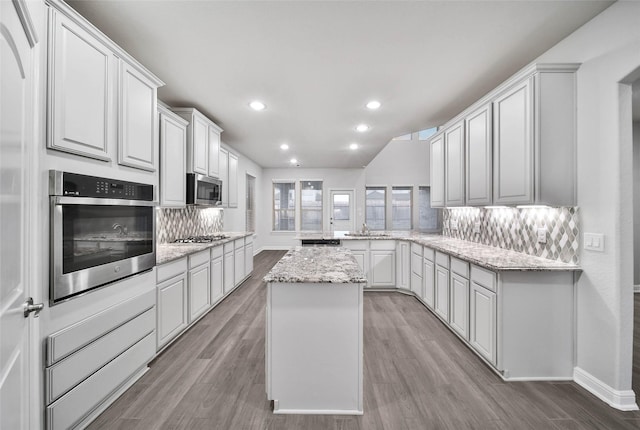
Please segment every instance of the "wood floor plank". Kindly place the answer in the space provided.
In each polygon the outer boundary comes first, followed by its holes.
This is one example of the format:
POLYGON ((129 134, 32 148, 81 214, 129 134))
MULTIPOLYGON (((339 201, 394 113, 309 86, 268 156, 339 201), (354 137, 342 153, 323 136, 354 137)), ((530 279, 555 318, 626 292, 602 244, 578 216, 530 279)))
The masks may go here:
MULTIPOLYGON (((364 416, 332 416, 274 415, 265 392, 265 370, 264 366, 266 286, 261 279, 283 255, 285 251, 264 251, 255 257, 253 275, 153 361, 148 372, 90 425, 88 429, 160 429, 387 430, 485 430, 547 430, 640 429, 640 413, 616 411, 572 382, 504 382, 456 336, 415 298, 404 294, 384 292, 366 292, 364 298, 364 416)), ((633 388, 640 389, 640 295, 635 294, 635 314, 633 388)))

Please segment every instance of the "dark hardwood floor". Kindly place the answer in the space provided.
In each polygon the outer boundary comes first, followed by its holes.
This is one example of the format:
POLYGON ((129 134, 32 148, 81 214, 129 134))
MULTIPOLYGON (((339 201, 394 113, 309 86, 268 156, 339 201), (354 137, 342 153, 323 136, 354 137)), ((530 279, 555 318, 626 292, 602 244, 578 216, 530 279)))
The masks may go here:
MULTIPOLYGON (((266 397, 264 353, 266 288, 261 278, 284 253, 279 251, 266 251, 256 256, 254 275, 150 364, 151 369, 119 399, 90 425, 90 429, 373 429, 536 429, 640 429, 640 412, 621 412, 611 408, 572 382, 503 382, 413 297, 396 293, 365 293, 364 332, 364 416, 325 416, 273 415, 266 397)), ((634 388, 640 388, 640 297, 636 294, 634 388)))

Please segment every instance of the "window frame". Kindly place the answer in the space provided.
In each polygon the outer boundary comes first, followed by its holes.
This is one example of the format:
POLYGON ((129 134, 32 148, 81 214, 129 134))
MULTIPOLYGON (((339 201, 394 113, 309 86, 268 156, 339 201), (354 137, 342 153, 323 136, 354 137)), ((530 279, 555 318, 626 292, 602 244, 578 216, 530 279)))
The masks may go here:
POLYGON ((414 185, 391 185, 391 192, 389 193, 390 209, 390 226, 392 231, 409 231, 413 230, 414 224, 414 185), (409 203, 409 228, 405 228, 401 229, 395 227, 393 213, 394 215, 394 190, 405 190, 409 191, 410 196, 409 203))
POLYGON ((297 209, 298 203, 297 193, 298 187, 298 181, 294 179, 272 179, 272 192, 271 196, 272 206, 271 233, 296 233, 298 230, 298 224, 297 219, 298 213, 297 209), (276 223, 275 225, 276 217, 276 211, 275 190, 277 184, 293 184, 294 194, 294 203, 292 208, 278 209, 278 211, 289 210, 294 210, 293 217, 294 222, 292 230, 286 230, 276 229, 276 223))

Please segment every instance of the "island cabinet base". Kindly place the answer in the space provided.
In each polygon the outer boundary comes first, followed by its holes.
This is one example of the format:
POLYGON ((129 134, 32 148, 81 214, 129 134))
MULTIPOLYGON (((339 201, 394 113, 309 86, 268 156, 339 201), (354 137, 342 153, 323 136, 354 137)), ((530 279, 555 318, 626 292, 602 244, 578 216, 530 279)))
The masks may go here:
POLYGON ((268 399, 273 401, 274 414, 326 414, 363 415, 363 283, 268 283, 266 315, 266 388, 268 399))

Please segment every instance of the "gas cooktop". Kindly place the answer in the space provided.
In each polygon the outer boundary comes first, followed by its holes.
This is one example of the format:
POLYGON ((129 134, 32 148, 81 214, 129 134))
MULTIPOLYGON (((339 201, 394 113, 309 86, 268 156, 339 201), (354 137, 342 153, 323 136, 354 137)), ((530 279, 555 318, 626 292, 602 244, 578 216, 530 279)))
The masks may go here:
POLYGON ((174 240, 173 243, 208 243, 228 238, 230 237, 228 235, 220 234, 216 234, 214 235, 190 236, 174 240))

